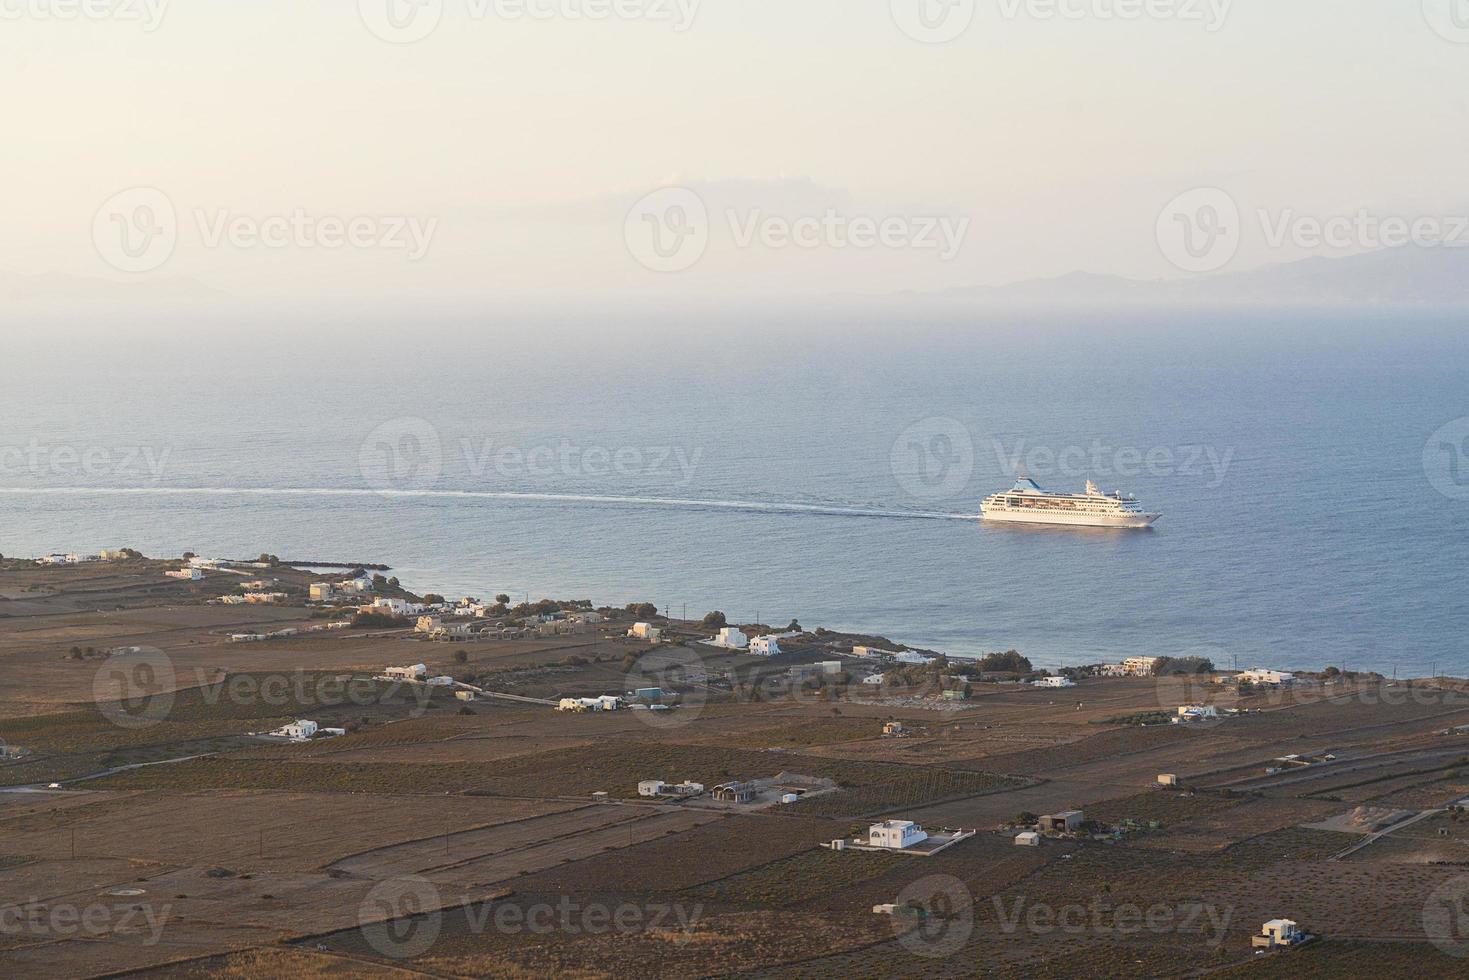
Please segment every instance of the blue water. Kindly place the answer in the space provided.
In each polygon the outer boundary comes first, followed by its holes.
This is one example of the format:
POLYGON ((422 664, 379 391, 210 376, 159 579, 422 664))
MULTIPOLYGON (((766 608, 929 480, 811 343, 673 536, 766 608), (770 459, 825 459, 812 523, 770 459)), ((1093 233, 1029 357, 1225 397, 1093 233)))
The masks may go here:
POLYGON ((1469 467, 1447 469, 1459 449, 1425 448, 1436 429, 1469 415, 1469 333, 1455 317, 1223 314, 1112 320, 1079 316, 981 319, 897 312, 796 322, 709 317, 614 325, 521 320, 450 324, 144 326, 83 335, 63 329, 23 332, 8 352, 0 402, 0 553, 23 555, 127 545, 152 555, 199 554, 388 562, 411 588, 461 594, 655 601, 675 614, 721 609, 733 619, 879 631, 898 641, 963 654, 1017 648, 1041 664, 1085 663, 1132 654, 1206 653, 1222 664, 1469 673, 1466 647, 1469 467), (1044 485, 1078 490, 1088 475, 1165 513, 1151 532, 1107 532, 985 527, 973 519, 981 497, 1009 485, 1017 459, 1044 485))

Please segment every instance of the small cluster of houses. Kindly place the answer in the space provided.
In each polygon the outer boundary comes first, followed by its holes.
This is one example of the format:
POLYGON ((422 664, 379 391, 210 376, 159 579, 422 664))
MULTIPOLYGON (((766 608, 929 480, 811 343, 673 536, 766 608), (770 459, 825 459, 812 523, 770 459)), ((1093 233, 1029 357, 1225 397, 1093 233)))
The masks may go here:
POLYGON ((337 623, 326 623, 321 626, 314 626, 307 630, 293 629, 279 629, 272 633, 231 633, 228 640, 233 644, 262 644, 273 639, 290 639, 294 636, 299 636, 304 632, 314 632, 321 629, 333 629, 337 623))
POLYGON ((676 784, 671 784, 661 780, 644 780, 639 783, 638 789, 640 797, 660 798, 664 797, 683 798, 688 798, 700 795, 705 791, 704 785, 699 783, 687 780, 676 784))
POLYGON ((1199 704, 1189 705, 1179 706, 1175 715, 1171 720, 1173 724, 1184 724, 1219 720, 1219 712, 1215 705, 1199 704))
POLYGON ((604 695, 593 698, 561 698, 558 704, 557 711, 575 713, 618 711, 623 705, 623 698, 616 696, 604 695))
POLYGON ((449 675, 435 676, 429 676, 427 665, 421 663, 413 665, 400 667, 390 666, 385 668, 382 674, 375 676, 375 680, 403 683, 421 684, 433 687, 452 687, 455 683, 454 679, 449 675))
POLYGON ((1126 658, 1120 663, 1102 665, 1100 669, 1102 676, 1111 677, 1149 677, 1153 676, 1162 657, 1143 656, 1126 658))
POLYGON ((210 602, 226 605, 251 605, 278 604, 285 601, 287 597, 286 593, 276 592, 246 592, 242 594, 222 596, 210 602))
POLYGON ((198 581, 204 578, 202 569, 196 566, 190 566, 182 569, 165 571, 164 575, 168 578, 189 581, 198 581))
POLYGON ((1075 687, 1075 683, 1070 677, 1064 676, 1045 676, 1032 681, 1032 686, 1042 688, 1061 689, 1075 687))
POLYGON ((1064 835, 1077 833, 1084 822, 1084 815, 1082 810, 1068 810, 1038 818, 1035 829, 1022 832, 1017 835, 1014 842, 1018 846, 1039 846, 1043 835, 1048 834, 1064 835))
POLYGON ((358 599, 374 592, 374 586, 371 578, 364 576, 339 582, 319 582, 310 584, 308 594, 311 601, 318 602, 333 602, 358 599))

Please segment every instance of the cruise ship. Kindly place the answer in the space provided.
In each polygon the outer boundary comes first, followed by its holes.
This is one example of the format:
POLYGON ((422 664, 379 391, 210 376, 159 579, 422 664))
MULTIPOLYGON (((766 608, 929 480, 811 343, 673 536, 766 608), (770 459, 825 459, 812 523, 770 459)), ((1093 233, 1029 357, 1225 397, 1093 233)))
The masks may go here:
POLYGON ((1147 528, 1162 516, 1158 513, 1146 513, 1135 498, 1118 493, 1104 494, 1089 479, 1083 494, 1050 493, 1028 477, 1020 477, 1013 488, 985 499, 981 506, 981 516, 986 521, 1112 528, 1147 528))

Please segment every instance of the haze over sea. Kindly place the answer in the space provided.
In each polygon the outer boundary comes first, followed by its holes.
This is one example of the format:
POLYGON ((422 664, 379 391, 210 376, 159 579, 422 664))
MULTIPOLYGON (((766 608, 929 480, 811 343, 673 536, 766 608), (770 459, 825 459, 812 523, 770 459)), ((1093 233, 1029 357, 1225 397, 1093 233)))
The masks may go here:
POLYGON ((731 619, 880 632, 895 641, 963 655, 1016 648, 1042 665, 1089 663, 1134 654, 1204 654, 1225 665, 1469 674, 1465 642, 1469 501, 1469 341, 1455 317, 1426 314, 1156 314, 1134 317, 921 314, 899 309, 846 318, 663 317, 654 325, 505 321, 493 325, 227 326, 17 330, 0 391, 0 553, 22 556, 130 545, 148 554, 384 562, 415 591, 655 602, 675 615, 722 609, 731 619), (1151 532, 985 527, 974 519, 981 497, 1011 485, 1017 462, 1048 489, 1079 490, 1088 476, 1165 514, 1151 532))

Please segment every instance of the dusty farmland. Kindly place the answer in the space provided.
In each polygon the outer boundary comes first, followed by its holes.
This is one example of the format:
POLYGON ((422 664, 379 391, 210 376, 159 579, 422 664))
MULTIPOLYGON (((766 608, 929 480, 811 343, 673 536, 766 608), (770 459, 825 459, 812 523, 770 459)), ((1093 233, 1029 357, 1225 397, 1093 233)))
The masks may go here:
MULTIPOLYGON (((1203 683, 1092 677, 1065 691, 976 682, 969 702, 945 703, 924 686, 882 697, 841 685, 773 686, 789 666, 846 656, 839 635, 805 635, 777 662, 677 643, 659 648, 624 638, 630 615, 606 609, 607 622, 558 635, 513 626, 467 643, 429 642, 407 626, 309 632, 269 642, 232 643, 232 632, 309 630, 344 614, 304 600, 313 573, 285 567, 250 570, 289 594, 281 605, 212 605, 243 576, 208 570, 200 583, 163 578, 178 562, 133 561, 56 569, 0 561, 0 910, 0 962, 8 975, 193 977, 570 975, 967 976, 982 965, 991 976, 1317 975, 1390 977, 1463 973, 1433 904, 1469 891, 1469 816, 1456 807, 1469 791, 1469 695, 1449 681, 1398 684, 1370 678, 1218 697, 1238 713, 1204 725, 1139 724, 1213 692, 1203 683), (889 816, 978 833, 933 857, 825 849, 889 816), (124 704, 98 703, 95 682, 115 648, 161 651, 172 675, 124 704), (560 712, 540 700, 628 693, 665 676, 671 711, 560 712), (1259 958, 1248 941, 1266 919, 1285 916, 1323 938, 1302 949, 1259 958), (507 700, 371 681, 386 666, 416 664, 507 700), (796 790, 794 802, 759 806, 710 800, 715 783, 770 779, 796 790), (1022 818, 1080 808, 1083 829, 1016 847, 1022 818), (348 733, 294 744, 258 734, 306 718, 348 733), (1379 837, 1343 818, 1359 806, 1415 816, 1379 837), (695 780, 707 790, 688 799, 639 797, 638 782, 695 780), (801 799, 805 779, 832 780, 837 790, 801 799), (1058 926, 1054 914, 1081 908, 1081 929, 1058 926), (872 906, 897 902, 909 914, 875 915, 872 906)), ((665 624, 690 642, 710 633, 696 623, 665 624)))

